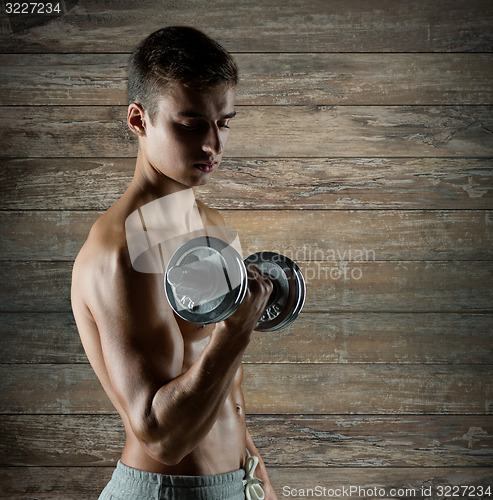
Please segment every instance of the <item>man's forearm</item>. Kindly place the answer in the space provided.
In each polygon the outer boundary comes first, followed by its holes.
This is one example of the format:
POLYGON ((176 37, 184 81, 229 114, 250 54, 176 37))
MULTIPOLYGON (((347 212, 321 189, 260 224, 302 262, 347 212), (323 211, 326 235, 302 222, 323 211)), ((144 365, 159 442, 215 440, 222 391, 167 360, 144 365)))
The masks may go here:
POLYGON ((243 354, 248 344, 249 335, 235 335, 228 331, 223 324, 218 324, 208 344, 199 357, 187 371, 161 387, 153 397, 143 439, 149 452, 154 458, 170 465, 178 462, 193 450, 211 429, 224 402, 231 390, 231 386, 240 367, 243 354))

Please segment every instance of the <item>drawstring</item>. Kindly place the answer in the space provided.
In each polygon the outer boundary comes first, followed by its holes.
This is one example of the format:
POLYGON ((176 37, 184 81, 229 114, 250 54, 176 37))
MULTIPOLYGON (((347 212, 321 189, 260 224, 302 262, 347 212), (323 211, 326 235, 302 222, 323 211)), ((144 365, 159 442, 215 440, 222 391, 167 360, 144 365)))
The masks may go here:
POLYGON ((265 496, 264 492, 261 486, 263 483, 259 478, 254 477, 254 473, 257 466, 259 462, 259 458, 256 456, 249 456, 246 461, 245 466, 245 479, 243 480, 243 484, 245 488, 245 496, 246 500, 263 500, 265 496))

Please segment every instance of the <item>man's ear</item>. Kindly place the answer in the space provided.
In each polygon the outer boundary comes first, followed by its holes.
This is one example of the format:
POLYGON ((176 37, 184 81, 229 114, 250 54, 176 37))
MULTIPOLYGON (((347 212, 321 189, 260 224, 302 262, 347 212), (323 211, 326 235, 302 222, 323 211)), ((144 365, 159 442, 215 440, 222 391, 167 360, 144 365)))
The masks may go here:
POLYGON ((138 103, 133 102, 128 106, 127 121, 128 126, 130 130, 140 137, 145 137, 146 133, 145 113, 142 107, 138 103))

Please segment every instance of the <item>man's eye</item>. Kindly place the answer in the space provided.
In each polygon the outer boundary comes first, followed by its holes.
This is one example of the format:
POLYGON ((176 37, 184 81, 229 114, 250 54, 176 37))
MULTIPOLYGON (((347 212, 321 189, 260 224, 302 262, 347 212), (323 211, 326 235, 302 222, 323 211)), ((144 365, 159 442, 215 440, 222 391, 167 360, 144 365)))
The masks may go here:
POLYGON ((183 124, 183 123, 181 124, 184 129, 190 131, 194 131, 199 129, 199 126, 197 125, 191 125, 183 124))
MULTIPOLYGON (((204 126, 203 124, 196 124, 180 123, 181 127, 187 131, 197 131, 201 130, 204 126)), ((221 129, 229 129, 229 122, 218 122, 218 127, 221 129)))

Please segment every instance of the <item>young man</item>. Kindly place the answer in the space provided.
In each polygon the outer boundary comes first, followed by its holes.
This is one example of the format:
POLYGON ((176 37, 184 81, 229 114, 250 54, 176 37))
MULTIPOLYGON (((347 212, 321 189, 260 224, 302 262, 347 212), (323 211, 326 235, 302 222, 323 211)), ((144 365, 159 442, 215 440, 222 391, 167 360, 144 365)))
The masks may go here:
MULTIPOLYGON (((265 308, 272 289, 271 282, 253 267, 248 267, 248 291, 238 310, 226 320, 213 325, 201 326, 185 322, 173 312, 165 296, 163 273, 156 269, 140 269, 131 255, 135 246, 128 232, 128 221, 152 207, 154 219, 162 221, 162 241, 173 241, 188 228, 225 225, 220 215, 199 202, 189 203, 193 187, 206 183, 220 164, 233 116, 237 69, 232 57, 219 45, 199 31, 189 28, 171 27, 154 32, 140 44, 130 60, 128 126, 138 138, 139 145, 134 178, 122 197, 95 223, 74 264, 72 288, 72 306, 82 342, 90 362, 108 396, 121 416, 127 436, 123 453, 111 480, 101 495, 100 499, 244 499, 246 488, 251 498, 263 497, 258 480, 245 472, 258 454, 246 427, 242 390, 242 358, 253 329, 265 308), (190 213, 195 213, 195 220, 190 223, 190 213)), ((254 474, 262 480, 266 500, 276 499, 261 458, 254 474)), ((160 253, 164 270, 167 258, 160 253)))

